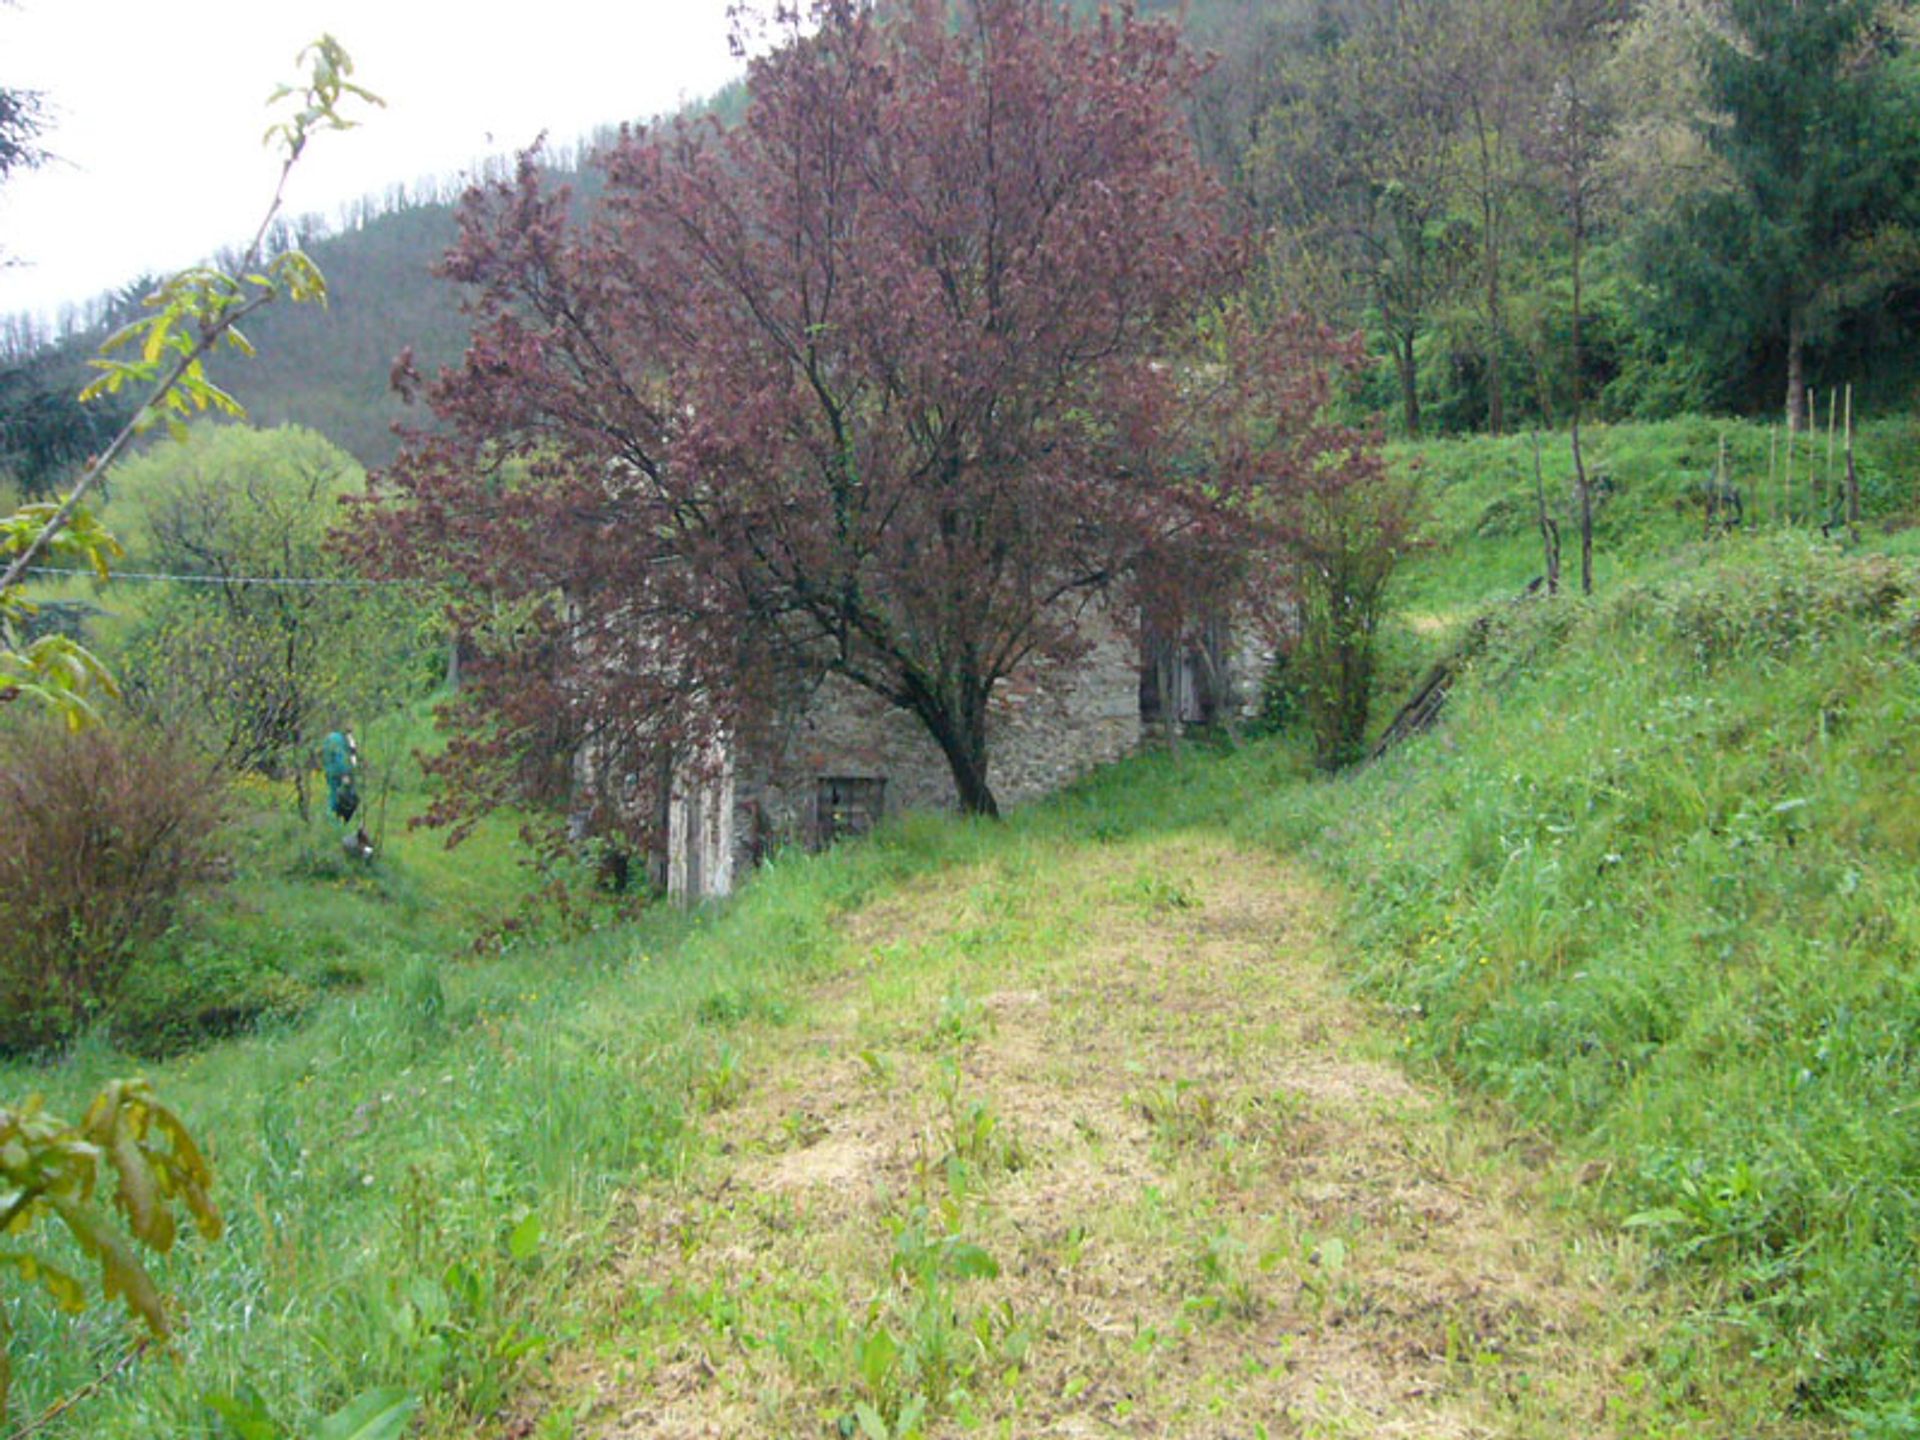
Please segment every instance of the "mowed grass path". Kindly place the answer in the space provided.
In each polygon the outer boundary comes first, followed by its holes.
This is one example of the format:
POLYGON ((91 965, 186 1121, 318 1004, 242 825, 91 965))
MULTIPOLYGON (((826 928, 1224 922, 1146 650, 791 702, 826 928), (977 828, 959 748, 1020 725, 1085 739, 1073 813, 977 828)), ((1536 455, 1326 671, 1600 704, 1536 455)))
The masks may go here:
POLYGON ((1670 1282, 1654 1283, 1629 1238, 1579 1220, 1578 1183, 1547 1147, 1410 1080, 1393 1055, 1395 1027, 1339 988, 1326 949, 1330 906, 1302 871, 1204 832, 1111 844, 1036 839, 995 858, 910 881, 843 920, 844 968, 780 1026, 742 1020, 705 1089, 707 1145, 686 1175, 637 1190, 616 1261, 578 1280, 583 1334, 499 1423, 506 1436, 768 1436, 1487 1436, 1812 1434, 1729 1349, 1709 1374, 1661 1362, 1691 1308, 1670 1282))

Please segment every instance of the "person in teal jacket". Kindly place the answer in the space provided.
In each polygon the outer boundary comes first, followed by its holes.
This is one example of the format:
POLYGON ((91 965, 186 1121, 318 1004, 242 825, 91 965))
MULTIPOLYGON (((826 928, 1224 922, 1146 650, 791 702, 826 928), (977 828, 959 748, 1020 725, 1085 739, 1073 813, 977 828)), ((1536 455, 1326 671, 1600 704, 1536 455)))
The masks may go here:
POLYGON ((333 731, 325 736, 322 746, 322 764, 327 785, 329 810, 344 824, 350 824, 359 807, 356 779, 358 760, 357 746, 350 731, 333 731))
MULTIPOLYGON (((357 788, 358 749, 350 730, 330 732, 323 740, 322 749, 323 770, 327 781, 329 809, 344 826, 351 825, 361 806, 357 788)), ((364 861, 371 860, 375 847, 363 824, 343 838, 343 848, 350 857, 364 861)))

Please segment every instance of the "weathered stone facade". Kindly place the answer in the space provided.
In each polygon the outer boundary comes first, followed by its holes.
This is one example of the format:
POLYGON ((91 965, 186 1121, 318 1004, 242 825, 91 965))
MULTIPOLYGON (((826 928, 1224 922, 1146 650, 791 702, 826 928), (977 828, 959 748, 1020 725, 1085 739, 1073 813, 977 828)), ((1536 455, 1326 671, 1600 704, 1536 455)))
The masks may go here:
MULTIPOLYGON (((846 680, 829 675, 724 766, 718 779, 675 793, 668 856, 669 890, 683 900, 720 895, 772 850, 793 844, 813 848, 902 811, 958 808, 958 791, 943 753, 918 719, 846 680)), ((1089 771, 1132 753, 1148 738, 1172 728, 1228 723, 1243 716, 1263 658, 1252 638, 1221 625, 1205 627, 1168 643, 1142 636, 1137 626, 1109 621, 1092 626, 1087 654, 1073 664, 1031 667, 996 689, 989 718, 990 784, 1003 807, 1043 797, 1089 771)))

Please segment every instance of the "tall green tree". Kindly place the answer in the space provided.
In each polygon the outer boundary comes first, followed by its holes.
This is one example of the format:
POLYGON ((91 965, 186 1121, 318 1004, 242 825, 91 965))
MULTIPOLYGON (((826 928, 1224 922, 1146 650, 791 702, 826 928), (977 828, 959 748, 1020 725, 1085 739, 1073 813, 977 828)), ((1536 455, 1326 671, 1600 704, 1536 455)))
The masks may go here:
MULTIPOLYGON (((1585 413, 1585 263, 1606 179, 1602 163, 1619 107, 1619 93, 1604 60, 1628 8, 1622 0, 1546 0, 1540 9, 1539 40, 1542 84, 1525 148, 1534 168, 1534 179, 1565 225, 1569 311, 1568 416, 1580 534, 1582 593, 1592 594, 1593 499, 1581 446, 1581 427, 1585 413)), ((1550 578, 1557 563, 1557 538, 1549 561, 1550 578)), ((1542 376, 1543 402, 1547 386, 1542 376)))
POLYGON ((1649 266, 1681 327, 1709 345, 1757 348, 1784 360, 1786 413, 1796 429, 1806 418, 1806 353, 1916 270, 1914 187, 1920 173, 1920 95, 1913 65, 1894 28, 1882 24, 1876 0, 1727 0, 1724 26, 1704 34, 1707 113, 1700 120, 1708 146, 1724 164, 1724 182, 1682 198, 1669 222, 1653 230, 1649 266))
POLYGON ((150 601, 124 660, 129 701, 203 752, 233 769, 293 779, 303 813, 307 803, 306 781, 323 734, 417 697, 430 688, 440 648, 430 609, 423 612, 418 592, 361 583, 329 549, 329 533, 342 518, 341 498, 364 490, 364 475, 349 456, 310 430, 199 426, 184 443, 160 448, 121 467, 121 493, 144 509, 154 564, 184 578, 150 601))
POLYGON ((1525 145, 1533 116, 1539 108, 1546 67, 1540 36, 1546 20, 1535 0, 1464 0, 1448 8, 1462 97, 1460 174, 1465 198, 1473 210, 1478 231, 1478 280, 1476 299, 1482 325, 1488 428, 1497 435, 1507 428, 1506 355, 1509 330, 1508 245, 1527 177, 1525 145))
POLYGON ((1264 119, 1251 162, 1270 201, 1274 232, 1293 252, 1332 256, 1354 308, 1385 345, 1399 381, 1401 421, 1409 436, 1421 433, 1418 345, 1442 299, 1458 284, 1472 245, 1468 227, 1453 213, 1459 190, 1463 93, 1461 68, 1444 7, 1391 1, 1357 10, 1352 30, 1328 32, 1319 48, 1301 55, 1295 87, 1264 119))

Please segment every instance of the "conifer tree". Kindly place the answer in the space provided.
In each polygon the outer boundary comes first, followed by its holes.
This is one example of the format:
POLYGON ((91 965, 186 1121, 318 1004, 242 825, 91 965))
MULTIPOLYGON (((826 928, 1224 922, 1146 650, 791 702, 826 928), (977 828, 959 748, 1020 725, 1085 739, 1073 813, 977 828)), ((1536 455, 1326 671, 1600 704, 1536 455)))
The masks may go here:
POLYGON ((1725 165, 1727 184, 1688 198, 1656 233, 1652 265, 1682 327, 1721 347, 1742 343, 1785 358, 1788 422, 1797 428, 1805 419, 1806 354, 1852 313, 1876 302, 1912 265, 1913 186, 1920 163, 1920 118, 1914 85, 1895 36, 1877 24, 1874 0, 1728 0, 1728 30, 1706 37, 1706 141, 1725 165))

